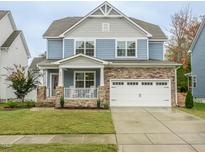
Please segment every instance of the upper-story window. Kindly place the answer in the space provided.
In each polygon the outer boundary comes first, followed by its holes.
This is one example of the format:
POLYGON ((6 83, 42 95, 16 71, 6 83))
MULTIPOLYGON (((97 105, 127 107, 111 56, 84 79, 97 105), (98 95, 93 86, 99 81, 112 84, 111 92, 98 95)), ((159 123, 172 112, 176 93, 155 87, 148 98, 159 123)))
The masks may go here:
POLYGON ((110 24, 108 23, 102 23, 102 32, 109 32, 110 30, 110 24))
POLYGON ((135 57, 136 55, 136 42, 134 41, 117 41, 117 57, 135 57))
POLYGON ((94 56, 95 54, 95 52, 94 41, 76 41, 76 54, 80 54, 80 53, 90 56, 94 56))

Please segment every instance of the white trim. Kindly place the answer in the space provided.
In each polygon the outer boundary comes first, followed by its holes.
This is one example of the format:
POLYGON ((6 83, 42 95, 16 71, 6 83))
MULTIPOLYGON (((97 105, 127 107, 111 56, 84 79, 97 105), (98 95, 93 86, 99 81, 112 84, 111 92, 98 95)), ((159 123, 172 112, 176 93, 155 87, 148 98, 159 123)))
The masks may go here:
POLYGON ((147 60, 151 59, 149 57, 149 40, 147 38, 147 60))
POLYGON ((146 37, 66 37, 63 39, 71 39, 76 40, 74 39, 79 40, 90 40, 105 39, 117 39, 126 40, 141 39, 149 39, 146 37))
MULTIPOLYGON (((123 79, 110 79, 110 85, 109 84, 110 88, 111 91, 111 88, 112 84, 111 83, 114 81, 122 81, 120 80, 129 81, 134 81, 135 80, 142 81, 146 80, 144 81, 148 80, 149 82, 149 80, 151 81, 155 81, 162 80, 170 82, 168 84, 170 90, 169 93, 169 100, 170 106, 172 106, 172 102, 171 91, 172 87, 171 86, 171 79, 166 79, 162 78, 164 79, 160 79, 152 78, 154 79, 150 78, 146 79, 145 78, 141 79, 143 78, 137 79, 127 79, 121 78, 123 79)), ((111 102, 111 95, 109 95, 109 102, 111 102)), ((110 91, 109 92, 110 94, 110 91)))
POLYGON ((104 66, 89 66, 83 65, 85 66, 60 66, 60 68, 102 68, 104 66))
POLYGON ((94 43, 94 57, 96 57, 96 39, 84 38, 85 39, 75 38, 74 41, 74 53, 72 54, 76 55, 76 43, 77 41, 81 41, 84 42, 84 55, 86 55, 86 42, 93 41, 94 43))
POLYGON ((48 85, 48 70, 46 69, 45 68, 46 73, 45 77, 46 76, 45 78, 45 82, 46 86, 45 84, 46 88, 48 85))
POLYGON ((76 73, 84 73, 84 88, 87 88, 85 87, 86 85, 86 81, 85 77, 86 79, 85 73, 94 73, 94 87, 96 87, 96 71, 74 71, 74 77, 73 75, 74 79, 73 80, 74 84, 73 82, 74 88, 76 88, 76 84, 75 86, 76 80, 75 81, 76 78, 76 73))
MULTIPOLYGON (((50 88, 49 86, 50 90, 49 88, 50 91, 50 93, 49 97, 52 97, 52 75, 60 75, 57 73, 50 73, 50 84, 49 82, 50 88)), ((58 80, 58 82, 59 82, 59 81, 58 80)))
POLYGON ((59 64, 65 61, 67 61, 78 57, 82 57, 81 56, 86 58, 94 60, 103 64, 108 64, 108 62, 106 61, 101 60, 94 57, 89 56, 82 54, 78 54, 73 56, 57 61, 52 64, 59 64))
MULTIPOLYGON (((104 5, 107 5, 117 12, 117 13, 121 15, 131 23, 137 27, 141 30, 146 34, 147 34, 147 37, 152 37, 152 35, 140 26, 130 19, 128 18, 130 17, 128 17, 116 8, 106 1, 106 2, 103 3, 92 11, 85 16, 75 24, 68 29, 66 31, 59 35, 59 37, 64 37, 65 34, 78 25, 82 22, 87 18, 90 16, 96 11, 104 5)), ((108 17, 110 16, 105 16, 108 17)))
POLYGON ((177 70, 182 66, 178 67, 175 69, 175 101, 177 107, 178 105, 178 99, 177 90, 178 92, 177 85, 177 70))
POLYGON ((46 59, 48 59, 48 39, 46 39, 46 59))
POLYGON ((189 53, 192 52, 196 44, 196 42, 197 42, 200 35, 205 25, 205 16, 202 20, 202 23, 201 23, 197 32, 195 36, 193 41, 192 42, 191 46, 189 50, 189 53))
POLYGON ((63 47, 61 48, 63 48, 62 52, 62 56, 63 60, 65 56, 64 49, 64 39, 62 40, 63 42, 62 41, 63 47))

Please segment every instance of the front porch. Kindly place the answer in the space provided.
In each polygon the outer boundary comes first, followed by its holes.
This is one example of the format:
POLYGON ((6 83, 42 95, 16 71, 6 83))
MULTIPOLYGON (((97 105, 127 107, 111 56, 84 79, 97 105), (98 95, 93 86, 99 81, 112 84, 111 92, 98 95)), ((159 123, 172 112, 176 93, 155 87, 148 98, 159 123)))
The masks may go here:
MULTIPOLYGON (((51 98, 56 97, 57 93, 57 87, 62 87, 63 89, 63 95, 65 99, 97 99, 98 97, 99 87, 104 85, 100 78, 102 76, 99 74, 104 73, 99 69, 73 69, 69 68, 71 69, 62 69, 62 75, 60 75, 60 70, 54 69, 49 69, 45 70, 47 75, 47 78, 46 75, 44 81, 48 80, 45 84, 46 88, 46 96, 47 98, 51 98)), ((104 76, 103 78, 102 80, 104 80, 104 76)))
POLYGON ((43 75, 41 79, 41 85, 38 87, 43 87, 41 93, 38 89, 37 96, 37 102, 48 101, 52 101, 54 105, 59 104, 60 97, 64 96, 65 102, 80 104, 82 105, 82 101, 86 105, 92 102, 92 106, 96 106, 97 99, 101 99, 100 93, 101 89, 104 85, 104 66, 103 61, 89 58, 83 55, 79 55, 75 57, 70 59, 64 59, 54 63, 57 66, 53 67, 42 67, 41 72, 43 75))

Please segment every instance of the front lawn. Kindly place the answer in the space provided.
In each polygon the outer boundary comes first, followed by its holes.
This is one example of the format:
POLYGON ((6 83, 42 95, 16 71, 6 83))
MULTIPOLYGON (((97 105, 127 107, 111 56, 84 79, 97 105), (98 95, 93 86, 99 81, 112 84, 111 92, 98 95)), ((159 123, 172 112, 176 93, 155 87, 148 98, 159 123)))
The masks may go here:
POLYGON ((194 103, 194 107, 191 109, 184 108, 180 108, 180 110, 187 112, 202 118, 205 119, 205 103, 194 103))
POLYGON ((113 152, 117 151, 117 145, 109 144, 12 144, 14 145, 10 145, 4 146, 6 145, 0 145, 0 152, 113 152))
POLYGON ((19 134, 88 134, 98 134, 115 133, 110 111, 102 110, 55 110, 31 111, 28 109, 19 109, 11 111, 0 111, 0 134, 6 135, 7 134, 14 134, 12 135, 19 134))

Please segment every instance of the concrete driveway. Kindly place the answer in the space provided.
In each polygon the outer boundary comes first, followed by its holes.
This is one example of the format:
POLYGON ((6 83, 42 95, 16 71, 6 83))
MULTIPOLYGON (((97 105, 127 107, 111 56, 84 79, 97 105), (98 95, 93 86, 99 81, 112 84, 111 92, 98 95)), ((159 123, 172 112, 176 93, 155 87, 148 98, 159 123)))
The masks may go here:
POLYGON ((171 151, 176 152, 187 151, 205 151, 205 120, 203 120, 190 114, 179 111, 175 109, 167 108, 134 108, 136 107, 126 108, 122 107, 120 108, 111 108, 116 134, 117 142, 119 147, 119 151, 137 152, 148 151, 163 151, 167 152, 171 151))

